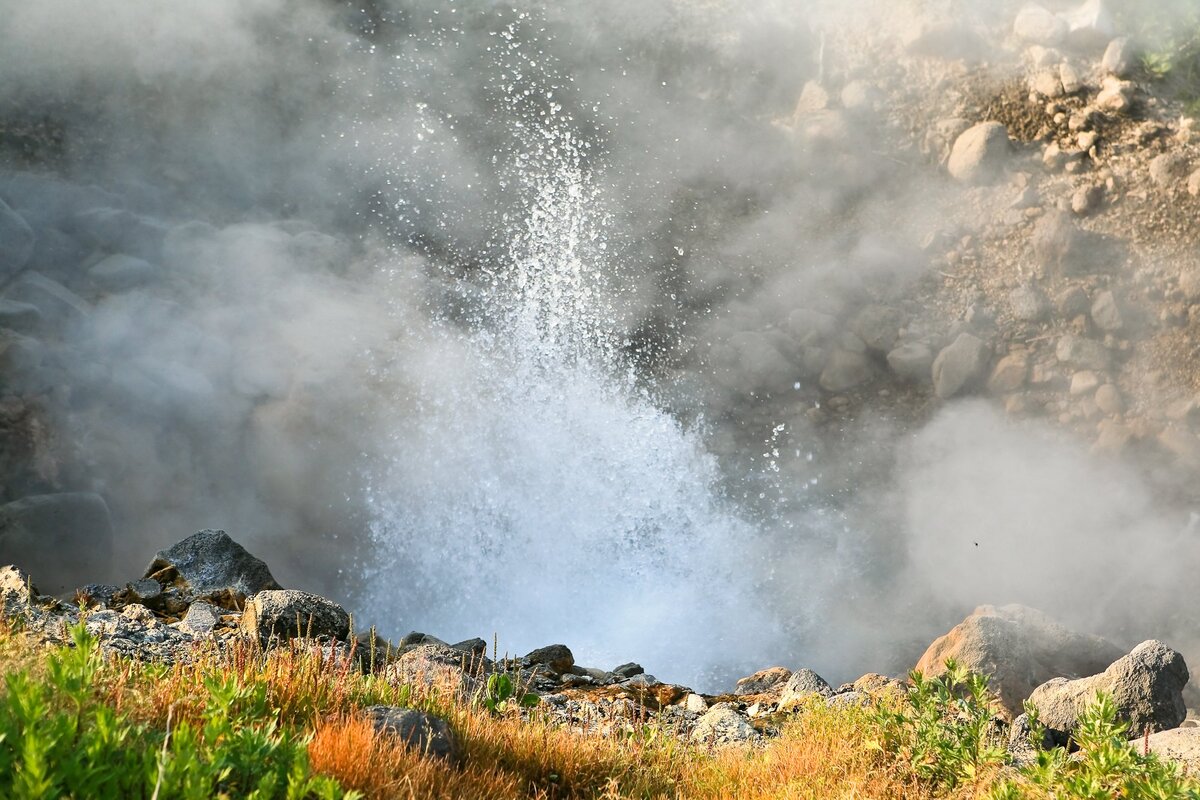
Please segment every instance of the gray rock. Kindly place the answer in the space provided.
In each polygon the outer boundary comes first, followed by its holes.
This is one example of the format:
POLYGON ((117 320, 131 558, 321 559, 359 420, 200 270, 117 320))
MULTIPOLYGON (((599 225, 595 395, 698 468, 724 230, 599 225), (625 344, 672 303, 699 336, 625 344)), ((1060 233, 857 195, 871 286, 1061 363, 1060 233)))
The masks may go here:
POLYGON ((75 601, 81 608, 88 607, 94 607, 107 608, 112 606, 115 596, 122 590, 114 585, 89 583, 75 590, 75 601))
POLYGON ((905 380, 917 382, 925 382, 929 380, 934 356, 929 346, 921 342, 907 342, 895 348, 888 354, 887 359, 888 366, 897 377, 905 380))
POLYGON ((845 692, 841 692, 826 699, 826 707, 839 709, 864 708, 871 705, 871 698, 867 693, 855 690, 845 692))
POLYGON ((1091 316, 1093 321, 1098 328, 1107 332, 1114 332, 1120 330, 1124 324, 1123 317, 1112 291, 1104 291, 1097 294, 1091 308, 1091 316))
POLYGON ((162 597, 163 591, 162 585, 152 578, 144 578, 127 584, 127 593, 131 601, 145 606, 149 606, 162 597))
POLYGON ((222 530, 202 530, 157 554, 145 571, 144 577, 154 578, 164 585, 174 587, 190 600, 220 595, 232 595, 235 602, 262 591, 281 589, 266 564, 249 553, 222 530))
POLYGON ((1188 163, 1186 158, 1178 152, 1171 151, 1159 155, 1152 159, 1148 166, 1148 173, 1152 181, 1157 185, 1164 188, 1169 188, 1179 184, 1188 170, 1188 163))
POLYGON ((698 714, 702 714, 708 710, 708 704, 703 696, 693 693, 689 693, 686 697, 684 703, 684 707, 687 711, 698 714))
POLYGON ((1079 216, 1086 216, 1098 207, 1103 196, 1103 187, 1095 185, 1078 188, 1071 196, 1071 211, 1079 216))
POLYGON ((1031 238, 1031 244, 1035 255, 1039 261, 1053 271, 1061 273, 1068 273, 1087 265, 1088 257, 1086 239, 1066 214, 1062 212, 1054 211, 1043 216, 1035 225, 1031 238))
POLYGON ((1073 48, 1096 50, 1105 45, 1114 36, 1115 28, 1111 15, 1102 0, 1085 0, 1079 6, 1060 15, 1068 25, 1067 40, 1073 48))
POLYGON ((468 654, 474 657, 486 656, 488 645, 486 641, 481 638, 477 637, 472 639, 466 640, 449 645, 454 649, 468 654))
POLYGON ((1128 38, 1120 37, 1110 41, 1104 53, 1101 64, 1103 70, 1120 78, 1128 77, 1135 63, 1133 48, 1128 38))
POLYGON ((92 493, 63 493, 27 497, 0 507, 0 563, 14 563, 31 573, 42 588, 52 594, 64 593, 99 577, 104 579, 111 570, 114 535, 107 504, 99 495, 92 493))
POLYGON ((882 93, 871 84, 863 80, 854 80, 847 83, 841 91, 840 97, 843 108, 849 111, 863 113, 872 113, 876 111, 882 99, 882 93))
POLYGON ((427 686, 466 697, 472 696, 477 687, 473 676, 488 674, 493 668, 492 662, 484 656, 473 656, 445 645, 429 643, 418 645, 402 653, 385 669, 384 674, 388 679, 403 683, 418 682, 427 686))
POLYGON ((1140 644, 1127 655, 1114 662, 1101 674, 1074 680, 1056 678, 1041 685, 1030 695, 1029 702, 1037 708, 1040 722, 1051 732, 1057 744, 1066 744, 1076 728, 1080 716, 1099 691, 1112 697, 1120 719, 1130 724, 1131 734, 1148 730, 1153 733, 1178 727, 1187 716, 1182 691, 1189 678, 1188 669, 1181 654, 1158 641, 1150 640, 1140 644))
POLYGON ((1069 392, 1071 396, 1077 397, 1089 394, 1095 391, 1100 383, 1100 378, 1093 370, 1082 370, 1072 374, 1069 392))
POLYGON ((814 696, 827 697, 832 696, 833 691, 829 684, 820 676, 810 669, 804 668, 792 673, 780 694, 779 703, 779 711, 786 711, 794 710, 814 696))
POLYGON ((1094 102, 1096 107, 1104 111, 1116 114, 1127 114, 1133 107, 1136 87, 1132 82, 1119 80, 1113 76, 1108 76, 1102 81, 1101 90, 1097 95, 1094 102))
POLYGON ((1194 775, 1200 771, 1200 727, 1189 727, 1161 731, 1153 734, 1144 740, 1140 735, 1133 740, 1133 745, 1140 753, 1143 747, 1160 758, 1176 762, 1185 768, 1188 773, 1194 775))
POLYGON ((1120 656, 1120 649, 1099 637, 1076 633, 1058 624, 1040 612, 1023 605, 981 606, 948 633, 933 642, 919 660, 915 669, 930 677, 944 674, 944 662, 951 657, 968 670, 991 676, 990 686, 1011 719, 1022 713, 1022 702, 1041 684, 1053 677, 1062 675, 1075 676, 1092 674, 1120 656))
POLYGON ((43 326, 44 316, 38 307, 32 304, 5 299, 0 299, 0 326, 21 333, 35 333, 43 326))
POLYGON ((14 565, 0 566, 0 598, 6 602, 11 601, 21 604, 28 604, 33 602, 39 595, 28 573, 14 565))
POLYGON ((181 623, 181 628, 195 635, 205 635, 211 633, 220 622, 220 609, 213 605, 202 601, 198 601, 191 604, 181 623))
POLYGON ((1013 33, 1019 39, 1029 44, 1052 46, 1063 43, 1069 31, 1069 24, 1062 19, 1041 6, 1030 4, 1021 9, 1014 20, 1013 33))
POLYGON ((612 670, 613 674, 623 678, 631 678, 637 675, 644 674, 644 669, 641 665, 632 662, 617 666, 612 670))
POLYGON ((772 667, 742 678, 737 681, 734 691, 734 695, 741 696, 749 695, 770 694, 779 695, 792 675, 791 671, 782 667, 772 667))
POLYGON ((378 733, 395 737, 408 747, 422 754, 454 763, 458 762, 460 755, 460 747, 456 736, 446 720, 421 711, 389 706, 370 706, 365 709, 365 713, 378 733))
POLYGON ((574 656, 567 646, 560 644, 554 644, 534 650, 523 657, 522 661, 530 665, 544 665, 557 674, 569 673, 574 664, 574 656))
POLYGON ((247 600, 240 624, 241 629, 250 636, 256 638, 265 646, 275 642, 296 638, 311 638, 328 637, 338 640, 345 640, 349 634, 350 616, 342 607, 323 597, 297 590, 268 590, 259 592, 247 600))
POLYGON ((1060 339, 1056 347, 1056 356, 1060 362, 1081 369, 1105 371, 1110 367, 1110 354, 1101 342, 1076 336, 1072 334, 1067 334, 1060 339))
POLYGON ((6 281, 27 266, 34 252, 36 240, 35 234, 24 218, 0 199, 0 280, 6 281))
POLYGON ((696 743, 717 746, 735 745, 759 741, 762 735, 750 724, 748 719, 728 705, 722 703, 711 708, 698 719, 690 735, 691 740, 696 743))
POLYGON ((949 173, 958 180, 967 183, 985 183, 996 179, 1002 171, 1011 153, 1011 143, 1005 126, 998 122, 991 121, 977 124, 961 134, 955 142, 947 166, 949 173))
POLYGON ((849 326, 851 331, 859 337, 867 349, 881 355, 885 355, 893 349, 899 330, 904 323, 904 315, 897 309, 887 306, 873 304, 865 307, 855 315, 849 326))
POLYGON ((981 376, 987 364, 989 356, 988 347, 979 339, 970 333, 961 333, 952 344, 942 350, 934 361, 932 367, 932 375, 935 392, 940 399, 948 399, 970 388, 981 376))
POLYGON ((1069 95, 1073 95, 1079 92, 1083 87, 1083 83, 1078 70, 1071 64, 1067 62, 1063 62, 1059 68, 1059 77, 1065 94, 1069 95))
POLYGON ((1029 89, 1045 98, 1053 99, 1060 98, 1066 93, 1060 77, 1060 70, 1048 68, 1037 71, 1029 80, 1029 89))
POLYGON ((1180 289, 1186 299, 1190 302, 1194 302, 1200 300, 1200 268, 1194 267, 1184 268, 1180 273, 1178 279, 1180 289))
POLYGON ((123 292, 152 282, 159 276, 159 269, 143 259, 121 254, 107 257, 91 267, 88 272, 90 279, 100 289, 111 292, 123 292))
POLYGON ((1025 285, 1012 290, 1008 297, 1009 307, 1014 318, 1021 321, 1030 322, 1040 322, 1046 318, 1050 310, 1050 304, 1044 293, 1033 286, 1025 285))
POLYGON ((871 379, 873 372, 869 358, 865 354, 838 349, 832 352, 820 376, 819 384, 822 389, 831 392, 842 392, 860 385, 871 379))

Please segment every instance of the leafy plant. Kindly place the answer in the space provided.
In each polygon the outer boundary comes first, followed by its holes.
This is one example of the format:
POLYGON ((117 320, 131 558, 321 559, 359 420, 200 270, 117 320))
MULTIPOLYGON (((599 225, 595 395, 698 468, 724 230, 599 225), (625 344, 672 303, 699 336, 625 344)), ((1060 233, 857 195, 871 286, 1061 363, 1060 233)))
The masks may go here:
POLYGON ((489 676, 483 693, 480 699, 481 704, 490 712, 494 714, 503 714, 512 707, 517 706, 524 708, 530 708, 537 705, 540 701, 540 697, 534 693, 519 693, 516 685, 509 673, 497 672, 489 676))
POLYGON ((906 762, 921 781, 941 789, 951 789, 979 778, 984 767, 1003 763, 1007 753, 1000 744, 990 708, 987 677, 969 672, 953 659, 946 659, 944 675, 930 679, 915 671, 910 673, 911 689, 899 708, 882 706, 876 712, 883 740, 871 743, 873 747, 898 756, 906 762))

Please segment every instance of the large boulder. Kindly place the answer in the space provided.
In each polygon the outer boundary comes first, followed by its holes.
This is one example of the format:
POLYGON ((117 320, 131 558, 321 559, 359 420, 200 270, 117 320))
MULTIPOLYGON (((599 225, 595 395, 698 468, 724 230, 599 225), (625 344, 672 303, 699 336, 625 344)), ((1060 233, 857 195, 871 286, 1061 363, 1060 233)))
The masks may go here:
POLYGON ((173 588, 185 602, 208 597, 223 607, 240 606, 246 597, 264 591, 282 589, 265 563, 248 552, 223 531, 205 529, 158 553, 146 569, 143 577, 153 578, 165 587, 173 588))
POLYGON ((914 668, 928 676, 943 675, 945 661, 951 658, 970 671, 991 676, 990 688, 998 697, 1010 720, 1022 714, 1022 704, 1038 686, 1055 677, 1076 677, 1095 674, 1121 656, 1121 649, 1101 638, 1071 631, 1035 609, 1019 605, 995 606, 986 605, 980 607, 946 634, 933 642, 914 668))
POLYGON ((1129 723, 1131 733, 1158 732, 1178 727, 1186 717, 1186 708, 1182 692, 1189 679, 1189 672, 1182 655, 1159 641, 1151 640, 1140 644, 1127 655, 1115 661, 1102 673, 1079 679, 1055 678, 1036 688, 1028 701, 1037 708, 1039 720, 1059 744, 1065 744, 1074 732, 1081 714, 1100 691, 1111 696, 1116 706, 1119 719, 1129 723))
POLYGON ((46 593, 55 594, 66 592, 97 578, 104 579, 111 570, 114 534, 108 508, 103 498, 93 493, 60 493, 31 496, 0 506, 0 564, 13 563, 28 571, 46 593))
POLYGON ((346 640, 349 634, 350 624, 349 614, 340 606, 325 598, 298 590, 269 590, 260 592, 247 600, 240 624, 241 629, 250 636, 257 639, 265 646, 275 642, 296 638, 314 638, 327 637, 337 640, 346 640))
POLYGON ((569 672, 575 663, 573 654, 567 646, 560 644, 555 644, 533 650, 522 659, 527 665, 543 665, 556 674, 561 674, 569 672))

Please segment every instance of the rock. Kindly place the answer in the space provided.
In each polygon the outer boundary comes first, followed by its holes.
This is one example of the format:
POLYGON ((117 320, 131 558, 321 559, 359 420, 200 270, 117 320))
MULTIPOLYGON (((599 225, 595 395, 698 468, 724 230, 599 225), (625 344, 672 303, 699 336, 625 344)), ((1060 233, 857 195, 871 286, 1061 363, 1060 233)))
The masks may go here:
POLYGON ((1029 81, 1029 89, 1045 98, 1055 99, 1063 96, 1065 92, 1060 77, 1059 69, 1042 69, 1035 73, 1029 81))
POLYGON ((968 333, 961 333, 952 344, 942 350, 934 361, 932 367, 932 376, 936 395, 942 399, 947 399, 969 389, 978 380, 987 364, 989 354, 987 346, 978 338, 968 333))
POLYGON ((1062 62, 1059 68, 1059 78, 1061 82, 1064 93, 1068 95, 1073 95, 1081 91, 1083 87, 1083 83, 1078 71, 1074 66, 1067 62, 1062 62))
POLYGON ((493 665, 485 656, 474 656, 455 650, 447 645, 430 643, 416 646, 404 652, 385 668, 384 674, 387 679, 401 683, 418 682, 430 687, 467 697, 474 693, 476 686, 472 675, 480 675, 491 672, 493 665))
POLYGON ((864 353, 857 353, 841 349, 837 349, 832 352, 819 378, 820 387, 829 392, 842 392, 862 384, 871 379, 873 372, 870 360, 864 353))
POLYGON ((1190 302, 1195 302, 1200 300, 1200 268, 1194 267, 1188 267, 1181 271, 1178 279, 1179 287, 1185 298, 1190 302))
POLYGON ((1164 188, 1170 188, 1177 184, 1188 169, 1187 159, 1179 153, 1173 151, 1158 155, 1149 162, 1148 173, 1152 181, 1157 185, 1164 188))
POLYGON ((854 80, 847 83, 843 88, 840 95, 841 104, 846 110, 866 114, 875 112, 882 99, 881 92, 865 80, 854 80))
POLYGON ((1011 145, 1006 127, 998 122, 990 121, 977 124, 961 134, 955 142, 947 166, 949 173, 958 180, 967 183, 985 183, 997 179, 1011 154, 1011 145))
POLYGON ((1024 353, 1014 353, 1006 356, 998 362, 989 378, 987 386, 989 392, 996 394, 1005 394, 1016 391, 1025 385, 1028 374, 1028 356, 1024 353))
POLYGON ((1136 88, 1132 82, 1119 80, 1110 76, 1103 80, 1101 90, 1097 95, 1094 102, 1100 110, 1116 114, 1124 114, 1131 110, 1133 105, 1133 99, 1136 88))
POLYGON ((1163 759, 1173 761, 1183 766, 1187 773, 1194 775, 1200 770, 1200 727, 1166 729, 1144 739, 1140 736, 1134 739, 1133 746, 1141 753, 1143 748, 1163 759))
POLYGON ((1099 455, 1118 455, 1123 452, 1133 438, 1133 431, 1129 426, 1115 421, 1106 419, 1101 421, 1098 427, 1098 436, 1092 447, 1092 453, 1099 455))
POLYGON ((1072 376, 1069 392, 1071 396, 1077 397, 1092 393, 1099 385, 1100 381, 1099 377, 1094 371, 1088 370, 1075 372, 1072 376))
POLYGON ((237 608, 246 597, 267 590, 277 590, 282 588, 275 580, 266 564, 249 553, 223 531, 205 529, 156 554, 143 576, 156 579, 165 586, 173 587, 188 601, 204 598, 213 598, 217 605, 227 608, 237 608))
POLYGON ((1111 74, 1120 78, 1128 77, 1135 63, 1133 49, 1128 38, 1120 37, 1110 41, 1104 53, 1101 63, 1102 69, 1111 74))
POLYGON ((1076 336, 1072 334, 1067 334, 1060 339, 1056 347, 1056 355, 1059 361, 1079 369, 1106 371, 1110 364, 1110 354, 1103 344, 1097 341, 1076 336))
POLYGON ((633 662, 631 662, 614 667, 612 673, 622 678, 631 678, 637 675, 644 674, 644 670, 642 666, 633 662))
POLYGON ((814 81, 807 81, 803 87, 795 109, 795 114, 799 116, 827 110, 830 106, 830 98, 828 92, 818 83, 814 81))
POLYGON ((191 604, 180 625, 181 629, 185 630, 195 635, 205 635, 211 633, 220 622, 220 609, 213 605, 202 601, 198 601, 191 604))
POLYGON ((0 199, 0 280, 7 281, 27 266, 34 252, 36 240, 35 234, 23 217, 7 205, 4 201, 0 199))
POLYGON ((1008 296, 1008 301, 1011 312, 1015 319, 1026 322, 1040 322, 1046 318, 1050 310, 1050 304, 1045 295, 1036 287, 1025 285, 1012 290, 1008 296))
POLYGON ((544 665, 556 674, 568 673, 574 665, 574 657, 569 648, 561 644, 554 644, 534 650, 523 657, 522 661, 530 665, 544 665))
POLYGON ((826 706, 830 708, 840 709, 861 708, 867 707, 871 705, 871 698, 867 693, 855 690, 845 692, 841 692, 826 699, 826 706))
POLYGON ((1091 317, 1095 325, 1100 329, 1107 332, 1114 332, 1119 330, 1123 327, 1124 321, 1118 305, 1112 291, 1104 291, 1097 294, 1091 308, 1091 317))
POLYGON ((163 587, 155 580, 150 577, 128 583, 126 588, 126 592, 130 602, 140 604, 144 606, 149 606, 162 597, 163 587))
POLYGON ((51 594, 63 593, 98 577, 103 578, 110 572, 114 535, 107 504, 99 495, 92 493, 63 493, 32 496, 0 506, 0 563, 15 563, 32 574, 40 585, 51 594))
POLYGON ((154 281, 159 276, 159 269, 143 259, 118 254, 107 257, 94 265, 88 271, 89 277, 98 288, 111 292, 123 292, 154 281))
POLYGON ((456 643, 450 645, 451 648, 468 654, 474 657, 481 657, 486 656, 488 645, 486 641, 481 638, 477 637, 472 639, 466 640, 456 643))
POLYGON ((344 609, 326 598, 297 590, 268 590, 259 592, 247 600, 239 626, 245 633, 259 641, 264 647, 274 643, 294 638, 310 638, 329 637, 336 640, 345 640, 349 635, 350 617, 344 609))
POLYGON ((849 326, 851 331, 864 343, 867 349, 881 355, 886 355, 894 346, 899 330, 904 323, 904 315, 896 309, 888 306, 871 304, 865 307, 854 317, 849 326))
POLYGON ((1186 184, 1188 193, 1192 196, 1200 196, 1200 169, 1198 169, 1193 172, 1189 176, 1186 184))
POLYGON ((1061 15, 1068 27, 1067 38, 1069 44, 1075 48, 1097 50, 1108 42, 1115 33, 1115 27, 1111 16, 1102 0, 1086 0, 1081 5, 1061 15))
POLYGON ((21 604, 30 604, 37 598, 38 593, 28 573, 13 565, 0 567, 0 598, 7 602, 11 601, 21 604))
POLYGON ((454 763, 459 761, 460 748, 456 735, 445 720, 425 712, 390 706, 369 706, 364 711, 378 734, 393 736, 410 748, 422 754, 454 763))
POLYGON ((722 703, 711 708, 698 719, 690 735, 691 740, 697 743, 717 746, 734 745, 757 741, 762 737, 747 718, 740 714, 729 705, 722 703))
POLYGON ((1069 32, 1069 24, 1065 21, 1041 6, 1030 4, 1021 9, 1014 20, 1013 33, 1017 38, 1029 44, 1052 46, 1062 43, 1069 32))
POLYGON ((1030 240, 1034 253, 1038 260, 1053 272, 1068 273, 1087 264, 1088 256, 1085 238, 1064 212, 1055 211, 1045 215, 1036 223, 1030 240))
POLYGON ((1055 304, 1058 314, 1065 318, 1070 319, 1089 312, 1091 304, 1086 291, 1077 286, 1073 286, 1060 293, 1056 299, 1055 304))
POLYGON ((1160 447, 1177 458, 1186 465, 1193 468, 1200 467, 1200 439, 1186 429, 1169 425, 1158 434, 1157 441, 1160 447))
POLYGON ((1131 733, 1136 734, 1148 730, 1153 733, 1178 727, 1187 716, 1182 691, 1190 677, 1182 655, 1158 641, 1150 640, 1140 644, 1127 655, 1115 661, 1101 673, 1073 680, 1057 677, 1037 687, 1029 697, 1029 702, 1037 708, 1039 720, 1054 737, 1056 743, 1065 745, 1074 731, 1081 714, 1100 691, 1111 697, 1117 709, 1119 719, 1129 723, 1131 733))
POLYGON ((82 608, 92 607, 109 608, 114 604, 114 598, 121 590, 116 585, 88 583, 75 591, 75 602, 82 608))
POLYGON ((1119 391, 1113 384, 1104 384, 1098 388, 1095 394, 1094 399, 1097 406, 1103 413, 1110 415, 1117 415, 1123 413, 1124 409, 1124 404, 1119 391))
POLYGON ((779 695, 792 675, 791 671, 782 667, 772 667, 742 678, 737 681, 734 691, 734 695, 741 696, 748 695, 771 694, 779 695))
POLYGON ((932 643, 916 665, 916 669, 928 676, 942 675, 946 658, 952 658, 968 670, 992 676, 990 685, 1011 720, 1022 713, 1022 702, 1039 686, 1053 677, 1091 675, 1120 656, 1120 649, 1099 637, 1076 633, 1056 623, 1039 611, 1019 605, 998 606, 981 606, 948 633, 932 643))
POLYGON ((694 693, 689 693, 684 700, 684 708, 688 711, 693 713, 702 714, 708 710, 708 703, 702 696, 694 693))
POLYGON ((0 299, 0 327, 23 333, 36 333, 42 326, 45 317, 37 306, 27 303, 19 302, 7 299, 0 299))
POLYGON ((1100 186, 1093 185, 1078 188, 1071 196, 1071 211, 1079 216, 1085 216, 1097 208, 1103 196, 1104 189, 1100 186))
POLYGON ((916 382, 924 382, 930 379, 932 365, 934 358, 932 351, 927 345, 921 342, 909 342, 901 345, 890 352, 887 357, 888 366, 896 376, 904 380, 916 382))
POLYGON ((832 688, 823 678, 813 671, 805 668, 794 672, 783 687, 779 699, 779 711, 791 711, 804 704, 813 696, 828 697, 833 694, 832 688))

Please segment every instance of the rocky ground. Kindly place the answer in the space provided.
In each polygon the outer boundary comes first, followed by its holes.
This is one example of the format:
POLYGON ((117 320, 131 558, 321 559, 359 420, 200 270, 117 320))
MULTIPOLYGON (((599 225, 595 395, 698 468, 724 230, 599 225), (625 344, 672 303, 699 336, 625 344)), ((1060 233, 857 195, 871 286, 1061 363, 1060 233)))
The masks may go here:
MULTIPOLYGON (((69 628, 82 623, 109 656, 170 664, 190 659, 203 648, 225 648, 248 642, 257 647, 308 647, 329 661, 401 684, 417 682, 477 702, 537 695, 536 706, 561 726, 586 736, 623 737, 650 725, 684 739, 709 746, 761 746, 777 735, 784 719, 816 702, 833 707, 865 707, 903 697, 909 690, 908 679, 868 673, 853 683, 834 688, 810 669, 772 666, 741 679, 723 695, 704 695, 654 678, 633 662, 606 669, 577 666, 569 647, 554 643, 519 657, 491 653, 482 638, 451 644, 417 631, 396 642, 385 641, 372 631, 354 631, 351 614, 331 601, 311 593, 280 588, 266 565, 223 532, 206 529, 155 555, 142 577, 120 586, 90 584, 79 588, 71 602, 39 594, 25 573, 12 566, 0 570, 0 598, 6 625, 50 644, 70 643, 69 628), (501 697, 488 679, 499 674, 511 681, 512 690, 501 697)), ((1200 730, 1184 702, 1189 673, 1181 655, 1160 641, 1145 641, 1128 653, 1098 637, 1073 633, 1031 608, 983 606, 932 645, 914 668, 930 678, 944 673, 951 659, 969 671, 988 674, 996 696, 994 725, 1006 738, 1017 761, 1028 746, 1029 727, 1024 702, 1036 706, 1049 746, 1069 746, 1077 720, 1098 691, 1112 696, 1119 715, 1149 750, 1181 761, 1193 769, 1200 765, 1200 730)), ((437 742, 452 752, 453 741, 437 742)), ((440 737, 451 736, 442 723, 440 737)))

